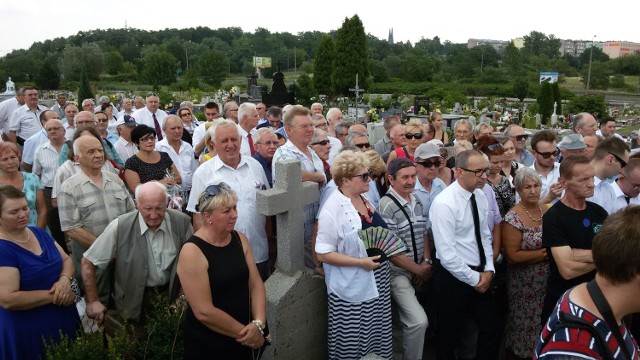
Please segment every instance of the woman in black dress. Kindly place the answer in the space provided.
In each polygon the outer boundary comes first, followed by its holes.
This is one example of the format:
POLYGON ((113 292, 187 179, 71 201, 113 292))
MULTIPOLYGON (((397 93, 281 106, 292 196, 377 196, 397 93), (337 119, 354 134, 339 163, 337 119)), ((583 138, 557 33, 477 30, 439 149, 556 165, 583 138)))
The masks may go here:
POLYGON ((125 162, 125 181, 128 189, 133 193, 138 185, 150 181, 156 180, 169 187, 177 184, 181 184, 181 177, 175 165, 167 153, 155 150, 156 138, 156 131, 151 127, 144 125, 139 125, 132 130, 131 135, 132 142, 138 147, 139 151, 125 162))
POLYGON ((177 270, 189 307, 187 311, 184 338, 184 359, 206 359, 214 357, 218 359, 255 359, 265 340, 264 330, 266 318, 266 291, 257 269, 250 245, 245 235, 233 230, 238 216, 236 211, 237 195, 224 182, 216 185, 211 185, 201 194, 196 208, 202 216, 202 226, 182 248, 178 262, 177 270))

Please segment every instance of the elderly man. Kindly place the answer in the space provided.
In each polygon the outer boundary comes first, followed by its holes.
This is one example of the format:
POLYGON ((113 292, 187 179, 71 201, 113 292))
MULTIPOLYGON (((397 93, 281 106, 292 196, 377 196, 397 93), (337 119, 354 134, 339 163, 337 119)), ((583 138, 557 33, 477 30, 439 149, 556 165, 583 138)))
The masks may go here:
POLYGON ((317 102, 312 104, 310 109, 312 115, 320 114, 321 116, 323 113, 323 105, 320 103, 317 102))
POLYGON ((595 134, 598 128, 597 126, 597 122, 594 116, 587 112, 583 112, 578 114, 574 116, 572 124, 572 129, 576 134, 580 134, 584 136, 591 135, 595 134))
POLYGON ((268 246, 266 228, 266 217, 258 213, 256 205, 256 195, 258 190, 267 189, 268 181, 262 167, 258 161, 240 153, 241 137, 238 126, 231 120, 224 119, 212 126, 208 130, 217 155, 197 168, 194 172, 192 186, 187 209, 194 213, 193 220, 193 226, 196 231, 200 227, 202 218, 195 208, 199 197, 208 185, 225 182, 238 194, 238 202, 237 206, 238 218, 235 229, 244 233, 249 239, 257 266, 263 280, 267 279, 270 271, 269 267, 268 246))
MULTIPOLYGON (((329 127, 328 129, 329 135, 338 138, 337 133, 335 130, 336 129, 336 125, 343 120, 343 115, 340 109, 338 108, 331 108, 327 111, 326 116, 326 118, 329 123, 329 127)), ((346 136, 346 132, 345 130, 345 134, 346 136)))
POLYGON ((60 117, 60 118, 64 118, 65 114, 64 109, 67 102, 67 95, 64 93, 60 93, 56 95, 56 104, 51 107, 50 110, 57 112, 60 117))
POLYGON ((616 203, 616 195, 610 181, 618 175, 627 164, 629 160, 629 147, 624 141, 614 137, 610 137, 600 142, 590 163, 593 167, 595 171, 594 182, 594 195, 587 200, 597 204, 606 210, 610 214, 618 210, 616 203))
POLYGON ((9 119, 8 135, 9 141, 23 145, 25 141, 42 129, 42 126, 39 117, 42 112, 49 109, 43 106, 38 104, 38 91, 32 87, 28 87, 24 89, 25 103, 14 111, 11 115, 9 119))
POLYGON ((371 145, 368 139, 367 132, 355 131, 350 133, 347 137, 345 141, 345 146, 353 146, 357 147, 361 151, 366 151, 371 149, 371 145))
POLYGON ((25 171, 30 172, 32 171, 32 167, 34 160, 35 153, 39 146, 48 141, 47 132, 44 127, 44 124, 51 119, 61 120, 57 112, 50 110, 45 110, 40 113, 39 117, 41 129, 27 139, 24 143, 22 155, 22 167, 25 171))
POLYGON ((526 143, 529 136, 521 126, 515 125, 509 125, 505 131, 505 136, 511 138, 514 144, 515 150, 514 160, 526 166, 531 166, 535 160, 531 152, 526 149, 526 143))
POLYGON ((341 150, 343 145, 341 141, 334 137, 329 135, 329 127, 328 122, 325 117, 321 114, 312 114, 312 120, 316 129, 322 130, 327 134, 328 140, 331 145, 328 149, 329 149, 328 159, 323 159, 327 164, 331 165, 335 157, 341 150))
POLYGON ((462 119, 455 122, 454 133, 454 140, 446 146, 454 145, 456 141, 463 140, 469 141, 470 143, 474 143, 473 126, 468 120, 462 119))
POLYGON ((165 120, 163 124, 163 130, 166 138, 156 143, 155 150, 169 154, 179 173, 182 180, 181 185, 183 190, 188 191, 191 189, 192 177, 192 168, 194 160, 194 150, 190 144, 182 140, 183 126, 182 120, 177 115, 169 115, 165 120))
MULTIPOLYGON (((61 227, 71 242, 72 259, 76 270, 76 276, 80 277, 80 262, 83 254, 103 232, 109 223, 119 216, 134 209, 133 203, 123 182, 116 174, 102 170, 105 160, 104 148, 100 141, 92 136, 86 135, 78 138, 74 143, 74 160, 79 163, 80 172, 67 179, 62 185, 57 196, 61 227)), ((108 302, 110 291, 110 280, 108 272, 98 272, 98 288, 100 300, 104 303, 108 302)))
POLYGON ((584 157, 585 156, 589 158, 592 159, 595 153, 595 150, 600 141, 603 139, 601 136, 595 135, 586 135, 588 136, 583 136, 583 139, 586 146, 584 153, 584 157))
POLYGON ((387 151, 383 154, 381 156, 384 162, 387 164, 390 153, 396 148, 400 148, 406 146, 407 142, 405 135, 405 126, 401 124, 396 124, 391 128, 390 133, 390 138, 392 145, 392 149, 387 151))
POLYGON ((419 145, 415 152, 414 157, 417 168, 417 181, 413 194, 421 200, 423 207, 423 215, 426 220, 426 227, 429 231, 431 224, 429 220, 429 210, 433 201, 437 195, 445 189, 446 185, 438 176, 439 169, 442 163, 442 158, 440 154, 440 147, 435 143, 427 143, 419 145))
POLYGON ((493 131, 493 127, 489 124, 485 122, 481 122, 475 126, 473 134, 476 141, 482 136, 487 135, 491 135, 493 131))
POLYGON ((398 117, 394 115, 390 115, 385 118, 383 123, 383 127, 385 131, 384 137, 377 141, 374 146, 375 151, 382 156, 384 154, 389 151, 393 150, 393 144, 390 137, 390 132, 392 127, 400 123, 398 117))
POLYGON ((157 94, 153 93, 149 93, 146 98, 146 105, 144 108, 135 110, 131 116, 135 119, 138 124, 143 124, 155 129, 158 142, 164 138, 161 126, 164 120, 169 115, 164 111, 159 109, 160 104, 160 100, 157 94))
POLYGON ((78 107, 72 103, 68 103, 64 109, 65 116, 63 120, 63 125, 65 129, 65 140, 72 140, 75 132, 76 128, 75 118, 78 113, 78 107))
POLYGON ((141 109, 145 107, 145 103, 144 99, 140 96, 137 96, 133 99, 132 104, 133 102, 133 107, 132 107, 134 110, 141 109))
MULTIPOLYGON (((206 126, 199 126, 195 128, 192 138, 192 145, 194 148, 195 156, 199 156, 203 151, 207 147, 203 140, 206 130, 206 126)), ((220 117, 219 105, 214 102, 207 102, 204 107, 204 111, 206 122, 212 122, 220 117)))
MULTIPOLYGON (((132 142, 131 135, 132 130, 138 125, 134 118, 129 115, 125 114, 123 117, 118 119, 115 124, 119 135, 119 138, 113 145, 116 152, 119 156, 122 161, 126 163, 127 159, 128 159, 137 153, 138 149, 136 145, 132 142)), ((184 183, 184 177, 183 180, 184 183)))
POLYGON ((10 118, 14 111, 20 107, 25 104, 25 87, 20 87, 17 92, 15 96, 11 98, 5 100, 0 103, 0 129, 2 132, 2 138, 4 141, 8 141, 9 126, 9 122, 10 118))
POLYGON ((461 322, 467 313, 473 318, 478 328, 476 359, 497 359, 500 343, 498 313, 489 287, 495 273, 492 244, 492 236, 487 222, 488 200, 482 189, 485 186, 490 169, 489 163, 482 153, 474 150, 466 150, 456 156, 455 164, 456 180, 435 198, 429 210, 437 256, 440 261, 435 283, 438 300, 438 308, 437 351, 439 359, 455 359, 455 351, 461 322))
POLYGON ((259 117, 258 113, 254 104, 247 102, 240 104, 237 112, 240 135, 242 136, 240 153, 245 156, 253 156, 255 153, 254 141, 253 137, 255 136, 255 129, 258 123, 259 117))
POLYGON ((114 291, 115 309, 119 318, 128 319, 134 322, 144 322, 144 315, 151 310, 153 291, 168 297, 169 303, 176 299, 179 288, 176 277, 177 256, 180 248, 191 236, 193 232, 189 217, 177 210, 167 209, 166 205, 168 196, 166 187, 159 182, 153 181, 137 186, 135 193, 137 209, 119 216, 109 223, 102 233, 84 253, 82 260, 82 271, 85 290, 88 316, 102 323, 107 311, 106 304, 100 301, 96 284, 96 269, 105 270, 109 264, 113 262, 114 274, 114 291))
POLYGON ((276 106, 271 106, 266 114, 266 121, 258 125, 257 128, 258 129, 266 127, 271 127, 275 131, 283 126, 282 121, 282 109, 276 106))
POLYGON ((117 119, 123 118, 124 116, 125 115, 129 115, 129 116, 134 112, 132 100, 128 98, 123 98, 121 102, 121 109, 122 109, 117 115, 117 119))
POLYGON ((268 127, 266 128, 262 128, 257 130, 254 137, 255 143, 255 149, 256 151, 253 157, 262 165, 270 187, 273 187, 272 166, 272 159, 279 145, 277 137, 273 129, 268 127))
POLYGON ((572 156, 585 156, 587 146, 586 145, 583 136, 579 134, 569 134, 562 138, 560 142, 557 147, 560 151, 561 156, 557 158, 557 162, 562 162, 563 159, 572 156))
MULTIPOLYGON (((276 169, 275 164, 280 161, 291 160, 298 160, 301 164, 301 173, 302 181, 311 181, 318 184, 319 189, 323 188, 326 182, 322 160, 318 156, 310 147, 314 134, 315 129, 308 109, 299 105, 294 106, 286 113, 284 121, 284 127, 289 137, 287 142, 276 150, 273 159, 273 163, 274 179, 276 179, 275 173, 276 169)), ((314 269, 311 241, 316 216, 319 209, 319 201, 304 206, 304 234, 305 256, 305 265, 310 269, 314 269)))
POLYGON ((81 104, 83 111, 88 111, 93 113, 95 108, 95 102, 92 100, 94 99, 84 99, 81 104))
POLYGON ((225 119, 231 120, 238 124, 239 119, 238 116, 239 107, 235 101, 229 101, 224 104, 223 111, 224 109, 224 115, 225 119))
POLYGON ((43 125, 49 139, 37 148, 35 153, 33 165, 33 173, 39 177, 41 182, 44 187, 43 191, 47 208, 47 224, 51 232, 52 236, 61 247, 68 253, 68 251, 64 235, 60 227, 60 223, 58 209, 52 205, 52 189, 56 172, 59 166, 58 159, 59 154, 65 142, 63 123, 57 119, 50 119, 43 125))
POLYGON ((321 160, 322 160, 326 178, 329 182, 332 177, 330 170, 330 165, 329 161, 332 147, 330 140, 326 131, 316 127, 310 146, 316 153, 321 160))
POLYGON ((543 223, 542 246, 546 248, 549 259, 550 271, 547 283, 547 290, 541 315, 541 319, 544 324, 549 317, 558 299, 567 290, 579 284, 593 279, 595 274, 591 250, 593 238, 600 228, 608 214, 604 208, 586 200, 594 195, 594 182, 595 170, 589 159, 583 156, 571 156, 563 161, 560 166, 560 183, 566 189, 561 201, 555 203, 543 216, 543 223))

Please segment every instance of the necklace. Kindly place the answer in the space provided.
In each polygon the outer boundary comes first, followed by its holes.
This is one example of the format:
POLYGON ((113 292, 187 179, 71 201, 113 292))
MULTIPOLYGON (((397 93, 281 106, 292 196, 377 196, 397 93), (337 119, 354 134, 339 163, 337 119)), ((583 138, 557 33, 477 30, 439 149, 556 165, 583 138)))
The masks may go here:
POLYGON ((521 203, 520 204, 520 205, 524 210, 530 219, 534 222, 538 222, 542 220, 542 209, 540 205, 541 204, 538 204, 538 208, 540 213, 540 218, 538 219, 534 219, 525 206, 521 203))
MULTIPOLYGON (((359 195, 359 196, 363 203, 366 209, 367 214, 363 214, 358 211, 359 217, 360 215, 361 220, 365 221, 370 224, 373 222, 373 218, 374 213, 373 209, 369 207, 368 203, 367 203, 362 195, 359 195)), ((340 188, 339 191, 343 194, 344 196, 344 194, 340 188)))
POLYGON ((12 241, 16 243, 23 244, 27 243, 30 239, 30 232, 25 229, 26 233, 26 237, 24 240, 16 239, 18 238, 13 239, 5 233, 1 231, 0 232, 1 236, 2 235, 8 240, 12 241))

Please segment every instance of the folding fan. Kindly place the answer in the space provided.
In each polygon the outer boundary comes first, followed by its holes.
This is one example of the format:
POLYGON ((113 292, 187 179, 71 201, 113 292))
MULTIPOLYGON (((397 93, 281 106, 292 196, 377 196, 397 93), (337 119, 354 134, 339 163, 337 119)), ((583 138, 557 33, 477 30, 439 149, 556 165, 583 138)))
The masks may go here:
POLYGON ((406 247, 403 241, 390 231, 382 227, 378 226, 379 227, 371 227, 359 231, 359 236, 363 242, 367 252, 368 256, 375 256, 380 255, 379 263, 399 254, 406 252, 406 247))

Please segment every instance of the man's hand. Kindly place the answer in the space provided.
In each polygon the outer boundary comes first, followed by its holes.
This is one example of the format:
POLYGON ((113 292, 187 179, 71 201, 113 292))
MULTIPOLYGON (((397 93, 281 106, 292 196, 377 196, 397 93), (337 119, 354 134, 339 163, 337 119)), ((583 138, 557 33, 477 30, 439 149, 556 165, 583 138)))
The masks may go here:
POLYGON ((474 287, 477 292, 482 293, 486 292, 489 288, 491 282, 493 278, 493 272, 489 271, 487 271, 479 273, 480 277, 478 284, 474 287))
POLYGON ((433 273, 433 269, 432 265, 428 264, 427 262, 423 262, 423 263, 417 265, 417 270, 418 270, 415 274, 414 278, 418 285, 422 284, 430 279, 433 273))
POLYGON ((95 300, 97 301, 88 302, 86 308, 86 312, 88 317, 94 319, 100 324, 102 324, 104 320, 107 309, 99 300, 95 300))

